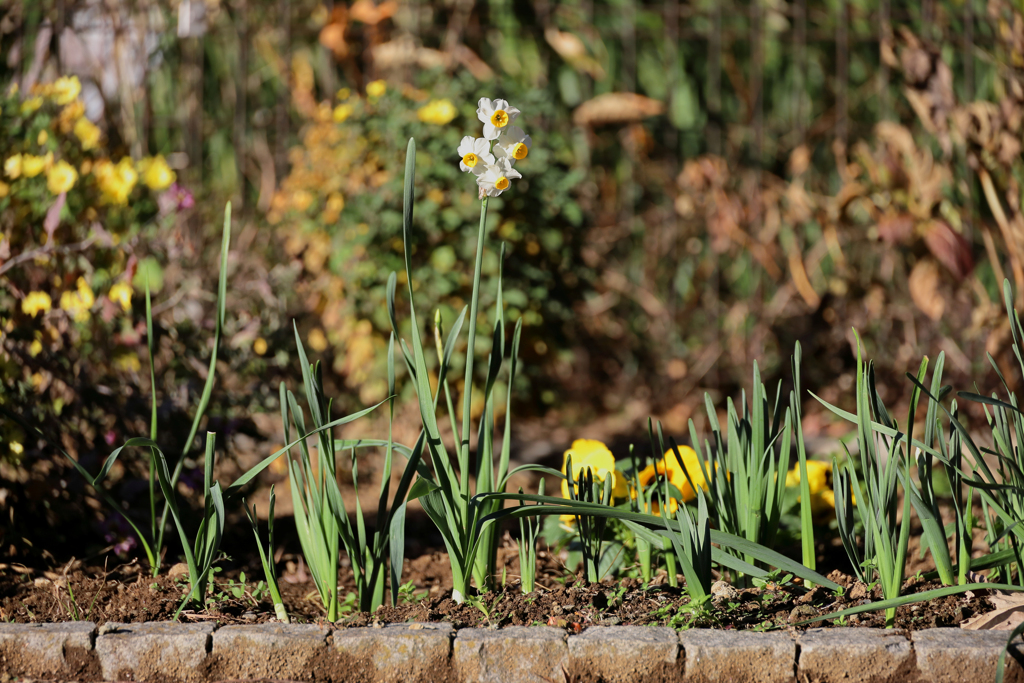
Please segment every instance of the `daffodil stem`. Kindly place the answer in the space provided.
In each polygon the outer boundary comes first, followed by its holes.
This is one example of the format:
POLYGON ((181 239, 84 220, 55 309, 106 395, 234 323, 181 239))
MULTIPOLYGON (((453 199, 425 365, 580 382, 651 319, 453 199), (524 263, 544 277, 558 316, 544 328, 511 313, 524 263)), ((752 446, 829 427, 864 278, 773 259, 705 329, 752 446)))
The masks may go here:
MULTIPOLYGON (((479 293, 486 228, 486 219, 488 200, 486 196, 482 201, 478 234, 478 239, 474 270, 467 344, 463 393, 462 435, 459 451, 459 459, 461 483, 461 498, 462 516, 464 526, 468 524, 470 471, 469 462, 473 375, 479 299, 479 293)), ((466 558, 468 567, 472 566, 472 558, 466 558)))

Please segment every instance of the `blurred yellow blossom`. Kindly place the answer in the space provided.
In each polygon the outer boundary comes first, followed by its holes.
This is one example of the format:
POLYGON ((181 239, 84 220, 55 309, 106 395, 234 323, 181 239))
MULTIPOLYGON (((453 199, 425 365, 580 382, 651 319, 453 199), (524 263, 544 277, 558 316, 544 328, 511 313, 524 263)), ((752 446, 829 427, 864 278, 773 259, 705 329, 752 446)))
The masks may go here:
POLYGON ((71 131, 75 123, 83 117, 85 113, 84 103, 79 100, 76 100, 62 109, 57 120, 57 124, 60 131, 65 134, 71 131))
POLYGON ((441 99, 432 101, 418 110, 417 115, 420 121, 437 125, 445 125, 452 121, 457 115, 457 111, 452 102, 448 99, 441 99))
POLYGON ((258 355, 263 356, 267 351, 268 345, 265 339, 261 337, 255 339, 253 346, 253 351, 258 355))
POLYGON ((101 135, 100 129, 87 118, 81 117, 75 123, 73 129, 74 135, 78 138, 81 143, 82 149, 86 151, 93 149, 98 145, 101 135))
POLYGON ((328 223, 333 223, 337 221, 345 205, 344 199, 340 193, 334 192, 329 195, 327 199, 322 217, 323 222, 328 223))
POLYGON ((47 130, 40 130, 37 136, 37 145, 42 146, 48 141, 49 137, 47 130))
POLYGON ((52 305, 51 297, 46 292, 34 291, 26 295, 21 304, 22 311, 27 315, 34 317, 40 312, 44 313, 50 310, 52 305))
POLYGON ((0 198, 3 198, 9 195, 10 187, 7 183, 0 181, 0 198))
POLYGON ((145 158, 139 162, 138 167, 144 183, 151 189, 155 191, 160 191, 165 189, 175 182, 176 178, 176 174, 170 168, 162 155, 145 158))
POLYGON ((60 105, 65 105, 69 104, 78 98, 81 92, 81 84, 77 76, 65 76, 57 79, 53 84, 50 91, 55 102, 60 105))
POLYGON ((92 172, 96 177, 105 202, 121 205, 125 205, 138 179, 138 175, 133 166, 130 158, 124 157, 116 165, 106 159, 98 161, 93 165, 92 172))
POLYGON ((75 322, 84 323, 89 319, 91 308, 95 302, 94 294, 90 286, 83 277, 79 277, 76 284, 78 290, 74 291, 66 291, 62 293, 60 301, 60 308, 64 310, 73 318, 75 322))
POLYGON ((336 98, 341 101, 348 99, 351 95, 351 91, 348 87, 344 87, 339 89, 336 94, 336 98))
POLYGON ((141 364, 137 355, 132 353, 124 353, 113 358, 113 364, 116 369, 123 372, 138 372, 141 368, 141 364))
POLYGON ((366 93, 369 98, 375 99, 379 98, 385 94, 387 89, 386 83, 383 79, 373 81, 367 84, 366 89, 366 93))
POLYGON ((6 176, 12 179, 17 179, 22 174, 23 158, 22 154, 16 154, 4 160, 4 172, 6 176))
POLYGON ((29 351, 30 356, 34 358, 40 353, 41 353, 43 349, 41 341, 37 339, 30 344, 29 351))
POLYGON ((17 441, 13 441, 9 444, 9 448, 12 453, 16 455, 20 455, 24 449, 23 445, 17 441))
POLYGON ((328 341, 322 329, 316 326, 309 334, 307 341, 310 347, 317 352, 323 352, 328 347, 328 341))
MULTIPOLYGON (((26 154, 22 156, 21 166, 21 170, 25 177, 31 178, 41 174, 47 165, 48 159, 49 158, 26 154)), ((52 153, 48 155, 52 160, 52 153)))
POLYGON ((299 189, 292 194, 291 203, 293 207, 299 211, 306 211, 312 203, 315 197, 308 191, 303 189, 299 189))
POLYGON ((28 115, 33 113, 41 107, 43 103, 43 99, 37 96, 35 97, 31 97, 23 101, 20 108, 20 113, 23 115, 28 115))
POLYGON ((353 107, 349 104, 339 104, 334 108, 332 116, 333 120, 338 123, 344 122, 353 112, 353 107))
POLYGON ((133 291, 131 284, 122 281, 114 284, 110 289, 108 293, 108 297, 110 301, 120 304, 123 310, 128 312, 133 307, 131 302, 133 291))
POLYGON ((54 164, 47 173, 47 188, 52 194, 57 195, 67 192, 74 186, 78 178, 78 173, 76 169, 63 159, 54 164))

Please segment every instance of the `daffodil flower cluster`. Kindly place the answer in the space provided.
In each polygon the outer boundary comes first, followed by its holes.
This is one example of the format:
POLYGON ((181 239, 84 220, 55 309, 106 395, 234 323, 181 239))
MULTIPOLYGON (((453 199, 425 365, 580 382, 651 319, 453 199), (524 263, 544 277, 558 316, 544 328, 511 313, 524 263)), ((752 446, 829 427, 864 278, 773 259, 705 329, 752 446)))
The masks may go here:
POLYGON ((496 197, 511 186, 511 180, 523 177, 513 167, 516 162, 526 158, 533 141, 520 127, 512 125, 521 112, 504 100, 481 98, 478 103, 477 116, 483 124, 483 137, 464 136, 457 151, 461 170, 475 175, 481 196, 496 197))

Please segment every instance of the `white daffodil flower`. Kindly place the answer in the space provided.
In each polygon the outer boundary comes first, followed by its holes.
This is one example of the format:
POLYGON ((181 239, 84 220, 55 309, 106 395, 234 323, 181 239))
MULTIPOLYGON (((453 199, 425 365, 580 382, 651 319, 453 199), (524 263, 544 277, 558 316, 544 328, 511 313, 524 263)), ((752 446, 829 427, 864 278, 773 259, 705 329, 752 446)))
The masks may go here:
POLYGON ((484 123, 484 137, 488 140, 495 140, 503 128, 509 125, 520 114, 520 110, 510 106, 507 101, 500 99, 492 101, 488 98, 481 98, 478 103, 478 119, 484 123))
POLYGON ((475 138, 471 136, 464 136, 457 151, 460 157, 460 169, 465 172, 471 172, 477 175, 483 173, 487 166, 495 163, 495 158, 490 151, 490 141, 484 138, 475 138))
POLYGON ((510 161, 506 158, 501 158, 495 163, 487 166, 484 172, 477 177, 477 184, 487 197, 496 197, 509 188, 511 179, 517 179, 522 177, 520 173, 512 168, 510 161))
POLYGON ((494 148, 494 153, 497 158, 507 157, 512 164, 527 157, 529 149, 532 144, 532 138, 528 135, 519 127, 510 125, 500 133, 494 148))

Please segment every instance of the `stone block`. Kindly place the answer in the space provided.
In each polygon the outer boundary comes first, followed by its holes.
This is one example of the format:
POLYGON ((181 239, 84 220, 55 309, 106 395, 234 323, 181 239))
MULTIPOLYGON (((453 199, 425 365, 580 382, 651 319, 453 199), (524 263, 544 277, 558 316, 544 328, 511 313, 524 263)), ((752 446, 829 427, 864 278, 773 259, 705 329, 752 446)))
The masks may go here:
POLYGON ((537 683, 546 679, 558 682, 564 680, 563 667, 567 672, 569 661, 564 631, 551 627, 530 627, 518 626, 496 630, 480 628, 465 629, 458 631, 453 648, 453 665, 458 675, 467 683, 537 683))
POLYGON ((331 663, 326 644, 328 632, 327 628, 311 624, 273 624, 225 626, 213 633, 211 676, 213 680, 228 679, 252 679, 265 678, 311 680, 316 669, 318 679, 330 678, 335 672, 330 670, 331 663))
POLYGON ((752 683, 788 683, 796 680, 796 644, 793 638, 784 632, 763 633, 700 629, 694 629, 681 632, 680 639, 685 660, 686 680, 703 683, 725 683, 735 681, 748 681, 752 683))
POLYGON ((14 624, 0 623, 0 671, 14 675, 33 677, 99 677, 99 668, 92 650, 97 626, 92 622, 67 622, 46 624, 14 624))
MULTIPOLYGON (((1009 631, 977 630, 968 630, 957 628, 936 628, 914 632, 911 637, 921 678, 932 683, 970 683, 994 680, 999 656, 1005 648, 1009 635, 1009 631)), ((1024 681, 1024 668, 1020 665, 1024 660, 1024 643, 1017 637, 1006 658, 1005 683, 1024 681)))
POLYGON ((213 623, 193 624, 184 624, 172 622, 147 622, 143 623, 107 623, 100 628, 95 647, 104 680, 153 680, 190 682, 203 680, 205 661, 210 650, 210 642, 214 627, 213 623))
POLYGON ((798 638, 798 676, 800 680, 811 680, 826 683, 841 681, 845 683, 877 683, 908 680, 916 673, 915 656, 910 641, 901 631, 888 629, 842 628, 819 628, 806 631, 798 638))
POLYGON ((569 636, 567 644, 570 662, 569 668, 575 680, 600 680, 608 683, 629 682, 640 680, 682 680, 683 672, 682 662, 678 662, 679 650, 679 639, 674 629, 666 627, 619 626, 615 627, 589 627, 580 635, 569 636))
POLYGON ((334 631, 332 637, 334 650, 340 655, 351 658, 353 666, 366 669, 373 681, 395 683, 419 681, 430 682, 444 680, 450 672, 450 660, 454 630, 449 623, 413 623, 409 624, 394 624, 381 628, 348 628, 334 631))

